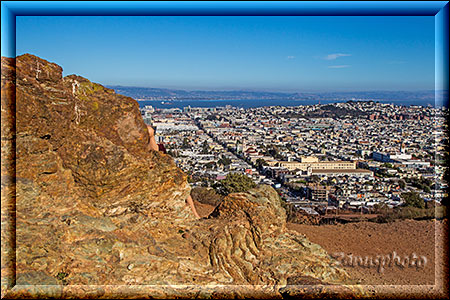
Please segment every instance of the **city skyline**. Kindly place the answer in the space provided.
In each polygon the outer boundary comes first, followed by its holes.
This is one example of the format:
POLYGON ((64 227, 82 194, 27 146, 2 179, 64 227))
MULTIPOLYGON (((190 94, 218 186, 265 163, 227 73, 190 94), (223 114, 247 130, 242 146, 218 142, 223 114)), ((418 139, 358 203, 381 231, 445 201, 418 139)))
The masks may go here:
POLYGON ((435 86, 434 53, 434 17, 429 16, 415 17, 408 16, 396 17, 379 16, 365 17, 267 17, 104 17, 45 17, 17 16, 16 55, 31 53, 65 66, 64 75, 75 73, 105 84, 168 88, 215 90, 240 90, 244 89, 295 92, 399 90, 433 90, 435 86))

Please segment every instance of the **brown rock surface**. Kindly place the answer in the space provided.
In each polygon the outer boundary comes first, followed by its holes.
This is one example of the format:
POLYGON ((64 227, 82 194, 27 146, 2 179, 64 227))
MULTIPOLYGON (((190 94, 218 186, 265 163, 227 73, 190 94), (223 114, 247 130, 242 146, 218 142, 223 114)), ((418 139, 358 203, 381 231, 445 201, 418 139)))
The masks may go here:
POLYGON ((225 198, 207 219, 196 220, 185 201, 190 190, 185 174, 177 168, 170 156, 149 150, 149 135, 139 113, 137 101, 75 75, 62 77, 62 67, 31 55, 24 55, 15 59, 2 58, 2 121, 2 174, 2 270, 16 269, 16 287, 12 273, 2 273, 2 296, 14 297, 63 296, 128 297, 137 295, 149 297, 241 297, 249 294, 278 297, 287 283, 348 283, 349 277, 319 245, 310 243, 304 236, 286 229, 285 214, 277 194, 270 186, 260 186, 245 193, 232 194, 225 198), (15 224, 15 233, 3 232, 15 224), (39 288, 41 284, 54 285, 49 288, 39 288), (16 157, 15 171, 10 159, 16 157), (147 285, 145 293, 141 285, 147 285))

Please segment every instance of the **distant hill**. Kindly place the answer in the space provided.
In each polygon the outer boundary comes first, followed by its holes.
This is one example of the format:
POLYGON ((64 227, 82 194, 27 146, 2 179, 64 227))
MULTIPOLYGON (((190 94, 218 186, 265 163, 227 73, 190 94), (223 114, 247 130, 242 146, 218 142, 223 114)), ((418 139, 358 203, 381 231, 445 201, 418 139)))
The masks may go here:
POLYGON ((181 100, 190 99, 213 100, 220 99, 224 100, 233 99, 277 99, 296 96, 296 94, 292 93, 269 92, 251 91, 203 91, 201 90, 191 91, 172 89, 149 88, 141 87, 115 86, 107 86, 113 89, 118 93, 137 99, 142 99, 157 98, 162 100, 169 99, 177 99, 181 100))
MULTIPOLYGON (((253 99, 271 99, 275 100, 280 99, 305 100, 341 100, 345 101, 352 100, 397 101, 403 101, 407 100, 414 101, 423 101, 425 100, 434 101, 435 95, 435 90, 415 91, 373 91, 351 92, 334 92, 312 93, 290 93, 276 92, 254 91, 239 90, 233 91, 210 91, 198 90, 192 91, 173 89, 167 89, 124 86, 107 86, 113 89, 118 93, 131 97, 137 100, 230 100, 253 99)), ((442 93, 448 96, 448 91, 442 93)))

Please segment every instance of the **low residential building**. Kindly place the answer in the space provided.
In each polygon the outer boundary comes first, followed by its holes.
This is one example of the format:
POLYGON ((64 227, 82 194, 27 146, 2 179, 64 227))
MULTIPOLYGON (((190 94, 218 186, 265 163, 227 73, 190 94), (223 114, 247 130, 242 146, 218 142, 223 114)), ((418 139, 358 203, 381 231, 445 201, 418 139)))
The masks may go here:
POLYGON ((293 161, 295 162, 282 161, 278 162, 278 166, 286 168, 289 170, 300 170, 305 172, 309 169, 314 170, 335 170, 352 169, 356 169, 356 162, 350 161, 314 161, 311 159, 304 160, 303 157, 301 162, 293 161))
POLYGON ((307 188, 307 198, 314 201, 323 202, 328 202, 328 196, 330 188, 326 186, 318 185, 319 184, 315 185, 309 185, 307 188))
POLYGON ((363 169, 308 169, 308 176, 314 175, 321 176, 342 176, 349 175, 347 176, 366 177, 373 177, 373 172, 369 170, 363 169))

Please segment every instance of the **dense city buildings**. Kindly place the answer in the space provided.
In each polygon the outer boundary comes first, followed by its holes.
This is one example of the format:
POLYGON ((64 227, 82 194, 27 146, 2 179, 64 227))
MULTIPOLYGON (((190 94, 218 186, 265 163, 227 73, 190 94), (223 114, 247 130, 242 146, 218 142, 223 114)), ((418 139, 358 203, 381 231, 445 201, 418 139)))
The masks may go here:
POLYGON ((148 106, 141 108, 144 120, 156 128, 157 142, 163 143, 178 165, 189 174, 192 185, 212 186, 231 172, 244 173, 256 183, 265 183, 276 187, 286 202, 305 207, 325 202, 328 206, 351 207, 368 209, 378 203, 384 203, 391 208, 402 204, 401 193, 415 191, 426 201, 440 201, 443 196, 444 183, 442 178, 444 169, 443 156, 444 124, 443 109, 439 108, 416 106, 400 106, 369 101, 349 101, 344 103, 310 105, 290 107, 274 106, 244 109, 230 106, 210 108, 191 107, 164 109, 158 109, 148 106))

